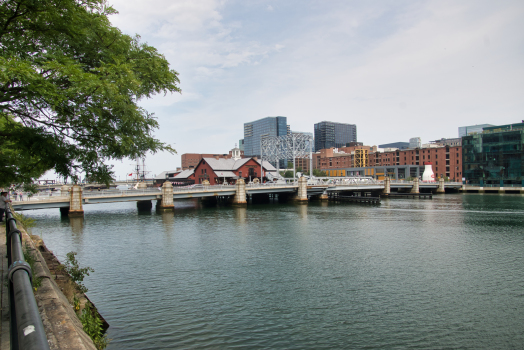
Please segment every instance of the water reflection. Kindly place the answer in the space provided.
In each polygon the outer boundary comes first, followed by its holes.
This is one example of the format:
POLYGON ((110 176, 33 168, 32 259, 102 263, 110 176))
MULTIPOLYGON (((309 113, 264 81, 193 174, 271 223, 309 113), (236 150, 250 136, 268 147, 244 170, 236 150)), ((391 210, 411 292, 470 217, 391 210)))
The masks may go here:
POLYGON ((247 210, 247 208, 245 207, 234 207, 234 217, 237 223, 243 226, 246 224, 247 210))
POLYGON ((297 205, 299 217, 304 220, 307 220, 308 214, 308 205, 300 204, 301 205, 297 205))
POLYGON ((171 234, 174 230, 174 226, 175 220, 174 211, 163 211, 162 213, 161 211, 162 223, 163 228, 165 234, 171 234))
POLYGON ((70 217, 69 220, 71 231, 73 235, 78 237, 82 236, 82 235, 84 231, 84 217, 70 217))

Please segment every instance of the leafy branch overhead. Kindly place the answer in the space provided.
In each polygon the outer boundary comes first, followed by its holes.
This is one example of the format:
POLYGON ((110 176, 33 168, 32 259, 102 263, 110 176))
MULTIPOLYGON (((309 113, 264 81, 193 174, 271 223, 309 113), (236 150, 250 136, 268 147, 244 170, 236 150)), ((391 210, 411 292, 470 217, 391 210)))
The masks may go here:
POLYGON ((0 6, 0 160, 5 167, 0 168, 0 178, 20 182, 27 182, 49 169, 55 169, 59 175, 75 177, 76 172, 83 171, 94 180, 108 181, 113 173, 104 164, 105 160, 140 156, 149 151, 174 151, 171 147, 154 138, 153 133, 158 124, 151 114, 137 105, 138 101, 158 93, 180 92, 177 72, 169 68, 167 60, 155 48, 140 42, 140 37, 127 36, 110 24, 108 16, 117 12, 102 0, 4 0, 0 6))

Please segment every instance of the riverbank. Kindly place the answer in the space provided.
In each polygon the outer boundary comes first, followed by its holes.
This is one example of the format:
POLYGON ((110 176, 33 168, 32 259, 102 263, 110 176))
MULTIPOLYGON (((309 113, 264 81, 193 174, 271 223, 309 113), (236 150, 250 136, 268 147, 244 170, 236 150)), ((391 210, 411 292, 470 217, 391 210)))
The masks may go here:
MULTIPOLYGON (((76 294, 82 308, 88 300, 83 294, 75 292, 68 277, 63 270, 60 274, 58 270, 59 263, 52 253, 48 251, 43 242, 39 236, 29 236, 23 228, 19 227, 22 234, 23 245, 28 253, 32 255, 35 261, 33 278, 41 281, 40 286, 35 291, 35 297, 49 345, 52 350, 72 349, 77 350, 97 350, 92 340, 84 331, 82 324, 76 314, 69 300, 76 294), (49 265, 51 270, 45 262, 56 262, 49 265)), ((1 349, 10 349, 10 333, 7 276, 7 269, 5 226, 3 224, 0 228, 0 253, 2 257, 1 318, 1 349)))

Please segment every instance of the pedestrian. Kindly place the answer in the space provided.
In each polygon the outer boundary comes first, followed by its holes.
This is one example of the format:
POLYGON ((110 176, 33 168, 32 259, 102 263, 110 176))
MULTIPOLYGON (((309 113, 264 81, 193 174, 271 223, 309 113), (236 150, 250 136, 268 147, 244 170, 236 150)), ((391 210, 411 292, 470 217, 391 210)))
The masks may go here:
POLYGON ((7 203, 9 203, 12 201, 7 198, 7 192, 3 191, 1 192, 0 193, 0 222, 2 222, 6 208, 7 203))

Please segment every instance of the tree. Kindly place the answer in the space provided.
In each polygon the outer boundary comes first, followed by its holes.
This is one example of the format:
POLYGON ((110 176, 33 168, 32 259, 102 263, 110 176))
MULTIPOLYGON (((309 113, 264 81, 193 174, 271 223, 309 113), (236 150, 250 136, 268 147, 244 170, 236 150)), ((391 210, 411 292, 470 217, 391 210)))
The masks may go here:
POLYGON ((105 162, 112 159, 135 158, 149 152, 174 151, 170 146, 154 138, 152 134, 158 123, 152 114, 137 105, 138 101, 158 93, 180 92, 177 72, 170 69, 167 60, 155 48, 140 42, 140 36, 130 37, 111 25, 108 16, 117 12, 103 0, 4 0, 0 5, 0 159, 3 163, 0 169, 0 187, 13 182, 29 182, 47 170, 54 169, 59 175, 77 180, 81 171, 95 181, 109 182, 113 173, 105 162))
POLYGON ((327 176, 326 172, 323 171, 319 169, 313 169, 313 175, 317 177, 325 177, 327 176))

